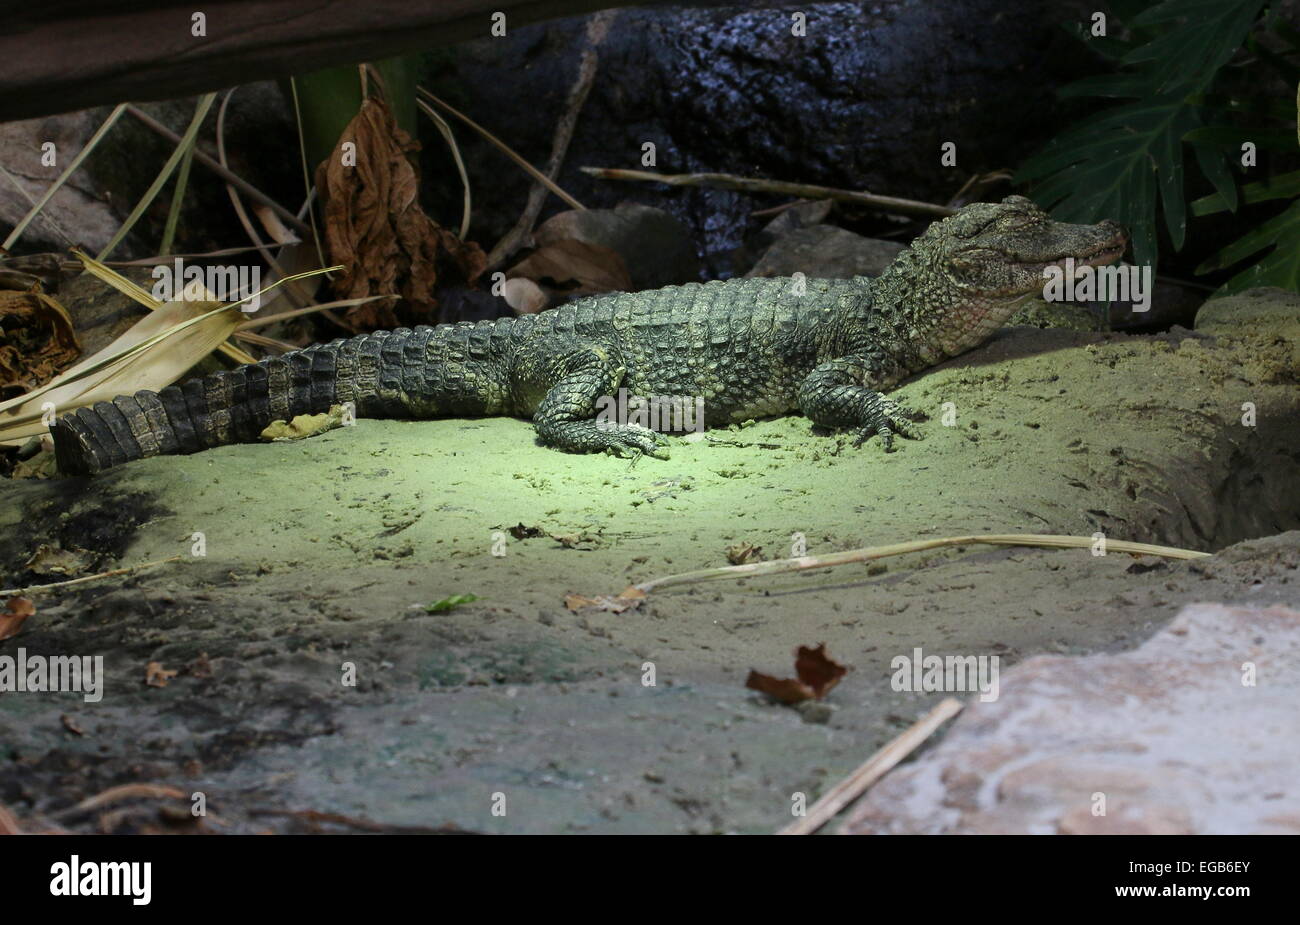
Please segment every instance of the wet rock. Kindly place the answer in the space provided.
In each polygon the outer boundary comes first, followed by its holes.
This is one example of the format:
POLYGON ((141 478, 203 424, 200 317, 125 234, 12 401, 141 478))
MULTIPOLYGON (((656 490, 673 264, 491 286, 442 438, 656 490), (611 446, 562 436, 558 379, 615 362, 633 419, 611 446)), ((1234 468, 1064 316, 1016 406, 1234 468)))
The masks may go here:
MULTIPOLYGON (((97 111, 84 111, 0 125, 0 160, 26 194, 22 194, 9 183, 0 183, 0 226, 4 228, 3 238, 31 208, 32 202, 40 198, 82 148, 105 116, 97 111), (41 163, 47 153, 55 159, 53 165, 41 163), (53 144, 53 150, 44 148, 45 144, 53 144)), ((96 253, 110 240, 120 223, 103 190, 83 171, 78 171, 58 191, 20 238, 20 248, 24 253, 37 250, 64 251, 70 238, 96 253)))
POLYGON ((1294 707, 1300 694, 1300 612, 1286 607, 1234 607, 1195 603, 1183 609, 1171 623, 1135 651, 1082 657, 1035 656, 1003 675, 999 700, 983 703, 973 698, 943 741, 915 763, 890 774, 863 799, 842 827, 846 833, 1251 833, 1300 834, 1300 789, 1294 770, 1300 763, 1300 725, 1294 707))
MULTIPOLYGON (((78 244, 95 254, 106 245, 152 182, 176 146, 125 113, 42 212, 78 244)), ((225 122, 225 141, 231 170, 274 198, 295 209, 303 194, 296 128, 290 107, 274 81, 241 86, 231 99, 225 122)), ((112 107, 101 108, 0 125, 0 158, 32 198, 41 196, 109 115, 112 107), (56 163, 47 167, 41 163, 43 143, 54 142, 56 163)), ((193 164, 177 232, 175 252, 205 252, 247 239, 230 204, 224 182, 202 164, 193 164)), ((155 254, 170 205, 171 188, 169 184, 114 253, 114 260, 155 254)), ((197 97, 140 105, 140 109, 178 134, 183 134, 194 113, 197 97)), ((42 249, 64 252, 69 242, 43 217, 35 219, 14 251, 25 254, 42 249)), ((12 226, 32 205, 8 183, 0 183, 0 226, 12 226)), ((213 106, 199 134, 201 150, 216 159, 215 132, 218 104, 213 106)))
MULTIPOLYGON (((557 182, 588 207, 610 206, 629 196, 668 210, 686 222, 705 253, 731 250, 755 227, 749 213, 779 203, 780 199, 705 188, 670 188, 595 180, 578 171, 584 165, 651 169, 667 172, 716 171, 800 181, 945 202, 971 175, 1017 163, 1043 143, 1071 114, 1054 99, 1053 90, 1087 67, 1086 51, 1059 26, 1076 12, 1027 0, 979 0, 958 4, 921 4, 900 0, 815 4, 806 10, 806 35, 794 35, 792 9, 762 6, 637 8, 620 10, 599 50, 599 69, 557 182), (940 164, 941 145, 956 144, 957 166, 940 164), (642 162, 644 143, 655 145, 655 165, 642 162)), ((511 29, 507 36, 466 43, 434 64, 432 90, 452 97, 458 106, 534 163, 545 163, 587 40, 584 19, 573 18, 511 29)), ((498 240, 517 219, 531 181, 477 137, 457 131, 475 193, 475 227, 481 240, 498 240)), ((454 164, 430 131, 428 176, 453 176, 454 164)), ((449 183, 438 192, 458 214, 459 190, 449 183)))
POLYGON ((1145 311, 1136 311, 1134 300, 1117 299, 1109 303, 1094 303, 1113 330, 1164 330, 1176 324, 1190 328, 1193 319, 1209 293, 1204 289, 1156 279, 1153 284, 1151 294, 1145 311))
POLYGON ((1293 331, 1292 337, 1296 339, 1296 329, 1300 327, 1300 294, 1276 287, 1259 287, 1207 301, 1196 314, 1195 330, 1213 333, 1229 332, 1234 330, 1268 328, 1275 329, 1288 328, 1293 331))
POLYGON ((557 214, 540 226, 533 237, 540 248, 567 239, 608 248, 618 253, 626 267, 636 291, 700 281, 701 267, 689 229, 678 219, 660 209, 631 202, 624 202, 612 209, 573 210, 557 214))
POLYGON ((847 278, 855 276, 878 276, 906 246, 900 243, 864 237, 831 225, 817 225, 798 229, 782 236, 766 251, 746 277, 784 277, 799 272, 810 278, 847 278))

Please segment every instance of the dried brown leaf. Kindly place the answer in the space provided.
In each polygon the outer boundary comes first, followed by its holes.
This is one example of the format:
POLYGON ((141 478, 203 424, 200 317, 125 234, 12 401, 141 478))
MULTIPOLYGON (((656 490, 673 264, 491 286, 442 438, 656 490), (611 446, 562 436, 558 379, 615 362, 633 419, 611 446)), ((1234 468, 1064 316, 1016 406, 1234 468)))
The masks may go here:
POLYGON ((332 260, 347 267, 333 285, 341 299, 398 293, 403 301, 382 300, 350 308, 344 317, 358 330, 385 328, 436 320, 435 284, 445 271, 471 285, 486 267, 486 256, 477 244, 463 241, 438 225, 422 212, 418 196, 419 179, 411 156, 421 146, 398 127, 388 107, 380 101, 368 98, 339 140, 356 144, 355 164, 346 164, 338 149, 316 169, 316 182, 324 203, 324 236, 332 260))
POLYGON ((606 596, 590 597, 574 594, 567 595, 565 599, 565 607, 571 611, 578 611, 592 609, 618 614, 637 607, 644 601, 646 594, 634 586, 630 586, 616 596, 606 596))
POLYGON ((148 686, 161 687, 166 687, 169 681, 177 676, 178 671, 165 669, 161 663, 156 661, 150 661, 146 667, 146 675, 145 682, 148 686))
POLYGON ((20 596, 13 596, 8 599, 4 610, 0 611, 0 640, 8 639, 18 634, 24 622, 37 611, 31 599, 20 596))
POLYGON ((831 659, 826 653, 824 643, 815 647, 799 646, 795 653, 795 670, 797 677, 781 679, 752 670, 746 681, 746 687, 765 693, 785 704, 790 705, 811 699, 823 699, 848 671, 847 667, 831 659))
POLYGON ((70 317, 64 308, 53 298, 35 289, 28 291, 0 290, 0 391, 15 395, 44 384, 73 363, 81 352, 70 317))
POLYGON ((763 561, 762 548, 748 543, 743 543, 730 546, 726 549, 726 558, 731 565, 742 565, 750 562, 763 561))

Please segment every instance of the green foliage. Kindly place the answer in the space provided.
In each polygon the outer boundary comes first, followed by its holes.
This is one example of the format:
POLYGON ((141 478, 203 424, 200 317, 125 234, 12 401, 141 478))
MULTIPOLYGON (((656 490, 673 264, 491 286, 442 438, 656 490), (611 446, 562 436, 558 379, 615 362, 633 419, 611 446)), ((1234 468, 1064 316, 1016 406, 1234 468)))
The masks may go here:
MULTIPOLYGON (((348 65, 300 75, 296 78, 307 161, 312 170, 330 154, 348 125, 359 111, 362 98, 362 87, 359 66, 348 65)), ((382 83, 383 96, 392 109, 400 127, 414 136, 416 132, 415 86, 417 60, 411 57, 387 59, 373 63, 382 83)), ((378 95, 372 87, 371 95, 378 95)))
MULTIPOLYGON (((1242 199, 1249 203, 1294 196, 1300 189, 1300 174, 1288 174, 1238 189, 1231 167, 1248 140, 1262 152, 1296 153, 1294 129, 1278 130, 1276 120, 1292 121, 1297 114, 1288 102, 1213 92, 1214 85, 1242 46, 1252 58, 1251 68, 1265 68, 1289 81, 1300 79, 1300 67, 1293 59, 1300 50, 1300 33, 1263 12, 1266 0, 1114 0, 1106 37, 1093 37, 1079 29, 1082 38, 1117 65, 1114 72, 1085 78, 1061 90, 1064 98, 1100 97, 1124 101, 1098 111, 1060 134, 1022 166, 1016 179, 1033 185, 1032 196, 1062 220, 1090 223, 1109 217, 1130 226, 1136 264, 1157 264, 1157 210, 1161 213, 1175 251, 1186 242, 1189 217, 1236 210, 1242 199), (1184 192, 1186 148, 1216 192, 1187 206, 1184 192), (1265 47, 1257 39, 1265 31, 1287 48, 1282 54, 1265 47)), ((1227 248, 1197 269, 1201 273, 1229 266, 1271 246, 1274 252, 1227 284, 1232 288, 1264 282, 1293 287, 1300 274, 1299 215, 1293 207, 1227 248)))
POLYGON ((446 612, 466 603, 470 603, 479 599, 475 594, 455 594, 425 606, 425 611, 429 613, 446 612))

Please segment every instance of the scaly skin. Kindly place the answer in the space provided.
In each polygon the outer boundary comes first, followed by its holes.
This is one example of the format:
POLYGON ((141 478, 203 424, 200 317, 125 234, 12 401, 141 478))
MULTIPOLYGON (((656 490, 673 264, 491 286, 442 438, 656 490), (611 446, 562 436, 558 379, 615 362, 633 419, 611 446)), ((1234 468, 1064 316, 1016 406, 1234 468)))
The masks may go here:
POLYGON ((358 417, 531 416, 542 443, 567 451, 662 455, 666 438, 641 426, 598 426, 597 400, 626 388, 629 395, 702 397, 707 427, 798 411, 823 426, 854 428, 860 441, 875 432, 891 450, 893 435, 918 436, 907 411, 880 393, 906 377, 978 345, 1007 320, 1025 298, 1043 288, 1043 269, 1072 257, 1078 266, 1107 264, 1120 257, 1126 242, 1122 229, 1109 221, 1093 226, 1056 223, 1028 200, 1014 195, 997 204, 976 203, 931 226, 876 280, 741 279, 592 297, 532 316, 378 332, 312 347, 154 392, 143 391, 64 415, 52 427, 60 470, 89 475, 114 464, 162 453, 186 453, 255 438, 268 423, 354 401, 358 417))

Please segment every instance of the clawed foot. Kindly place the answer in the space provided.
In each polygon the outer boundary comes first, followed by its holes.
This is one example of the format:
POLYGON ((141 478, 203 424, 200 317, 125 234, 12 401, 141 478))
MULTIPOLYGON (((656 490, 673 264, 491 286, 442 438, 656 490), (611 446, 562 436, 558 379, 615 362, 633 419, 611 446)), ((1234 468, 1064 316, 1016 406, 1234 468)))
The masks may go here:
POLYGON ((668 459, 670 442, 667 437, 657 432, 636 424, 627 424, 622 426, 612 427, 602 432, 606 435, 605 453, 623 458, 632 458, 634 461, 644 454, 661 459, 668 459))
POLYGON ((866 410, 864 426, 858 430, 858 434, 853 444, 855 448, 861 446, 872 434, 879 434, 885 452, 894 452, 894 434, 910 439, 923 440, 923 435, 913 421, 925 417, 918 412, 882 396, 874 396, 866 410))

